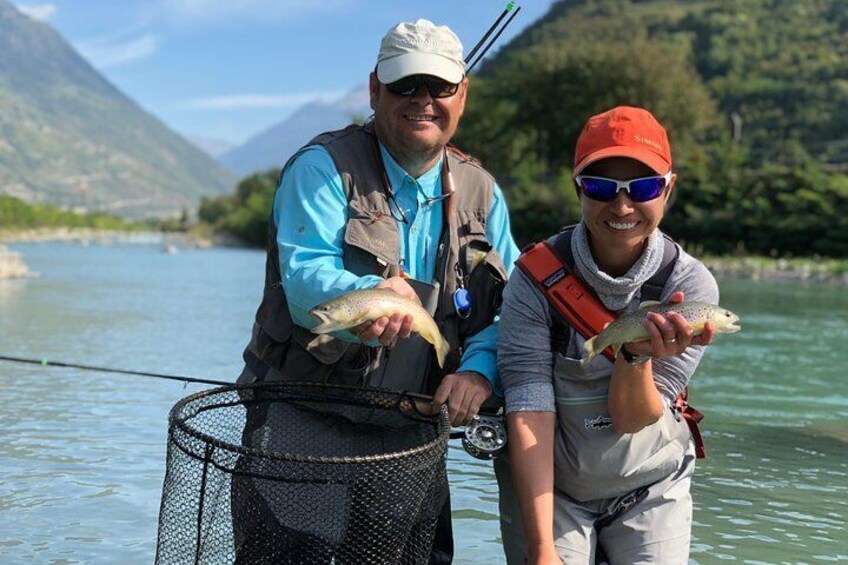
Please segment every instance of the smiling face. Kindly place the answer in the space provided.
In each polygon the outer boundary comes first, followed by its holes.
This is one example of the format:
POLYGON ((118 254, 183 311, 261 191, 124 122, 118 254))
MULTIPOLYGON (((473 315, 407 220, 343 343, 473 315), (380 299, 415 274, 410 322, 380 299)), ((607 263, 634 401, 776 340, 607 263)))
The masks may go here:
POLYGON ((449 97, 436 99, 432 98, 426 88, 420 87, 413 96, 402 96, 390 93, 373 72, 370 78, 370 102, 375 114, 374 125, 378 137, 397 161, 415 178, 427 170, 427 165, 435 162, 440 156, 441 151, 453 136, 464 111, 467 87, 467 79, 463 79, 455 95, 449 97))
MULTIPOLYGON (((580 191, 580 197, 583 220, 589 231, 592 252, 599 266, 612 275, 616 276, 624 273, 641 255, 646 241, 659 225, 663 217, 665 205, 673 190, 677 175, 672 175, 669 185, 661 195, 653 200, 641 203, 633 202, 624 190, 620 191, 615 199, 609 203, 592 200, 580 191)), ((593 163, 580 172, 584 175, 593 175, 621 180, 627 180, 655 175, 659 174, 639 161, 627 158, 606 158, 593 163)))

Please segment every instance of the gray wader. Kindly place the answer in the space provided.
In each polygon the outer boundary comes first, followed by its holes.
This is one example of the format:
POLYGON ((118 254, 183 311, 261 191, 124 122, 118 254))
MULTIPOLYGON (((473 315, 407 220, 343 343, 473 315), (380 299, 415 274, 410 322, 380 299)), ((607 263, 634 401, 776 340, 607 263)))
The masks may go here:
MULTIPOLYGON (((689 489, 695 459, 688 426, 679 413, 669 407, 658 421, 634 434, 618 434, 613 430, 607 404, 609 384, 613 363, 602 355, 583 366, 580 361, 585 338, 564 322, 552 307, 552 350, 555 354, 553 382, 557 406, 557 421, 554 445, 554 534, 558 554, 569 564, 591 564, 608 562, 612 565, 636 563, 686 563, 688 559, 692 507, 689 489)), ((501 528, 507 562, 512 565, 525 563, 525 546, 519 506, 513 485, 507 457, 494 461, 500 489, 501 528)), ((662 265, 657 274, 646 283, 631 306, 635 308, 640 300, 658 300, 674 265, 678 252, 675 244, 667 238, 662 265)), ((571 229, 566 230, 549 240, 561 259, 573 270, 574 261, 570 254, 571 229)))
MULTIPOLYGON (((486 225, 494 191, 494 179, 476 163, 450 147, 445 153, 442 184, 453 183, 454 195, 444 201, 445 212, 434 284, 410 281, 452 347, 443 369, 438 368, 431 345, 417 335, 401 341, 391 350, 341 341, 328 335, 316 335, 292 322, 282 284, 276 242, 276 226, 270 221, 265 291, 253 329, 251 341, 244 353, 246 368, 237 382, 245 384, 260 381, 315 382, 368 386, 433 394, 444 374, 452 373, 459 367, 463 341, 491 324, 500 305, 502 290, 508 276, 500 255, 486 239, 486 225), (453 307, 453 293, 463 285, 473 296, 470 315, 461 318, 453 307)), ((397 224, 389 206, 390 191, 371 124, 319 135, 304 147, 319 145, 327 149, 340 175, 348 201, 347 220, 342 251, 345 269, 360 276, 369 275, 392 276, 400 262, 397 224)), ((263 539, 274 539, 273 533, 283 531, 287 539, 300 539, 307 546, 317 543, 337 543, 343 531, 323 531, 320 526, 312 527, 298 515, 280 516, 267 507, 262 520, 243 520, 234 494, 233 509, 236 542, 240 557, 263 539)), ((245 445, 268 444, 284 415, 256 409, 249 414, 244 434, 245 445)), ((449 493, 445 482, 444 500, 429 563, 451 563, 453 556, 449 493)), ((345 435, 329 426, 321 440, 331 447, 345 435)), ((327 492, 327 502, 345 500, 346 492, 327 492)), ((256 489, 254 481, 242 479, 239 490, 256 489)))

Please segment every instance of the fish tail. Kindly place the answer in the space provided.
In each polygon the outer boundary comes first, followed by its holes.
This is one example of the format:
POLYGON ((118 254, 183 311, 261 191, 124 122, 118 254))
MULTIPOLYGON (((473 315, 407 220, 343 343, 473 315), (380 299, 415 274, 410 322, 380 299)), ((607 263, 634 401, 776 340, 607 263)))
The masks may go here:
POLYGON ((433 345, 436 353, 438 363, 440 368, 444 367, 445 360, 450 350, 450 345, 446 339, 442 335, 436 326, 425 329, 419 332, 424 339, 433 345))
POLYGON ((450 345, 444 337, 439 334, 439 340, 440 344, 435 348, 436 350, 437 360, 440 368, 443 368, 444 366, 447 355, 450 351, 450 345))

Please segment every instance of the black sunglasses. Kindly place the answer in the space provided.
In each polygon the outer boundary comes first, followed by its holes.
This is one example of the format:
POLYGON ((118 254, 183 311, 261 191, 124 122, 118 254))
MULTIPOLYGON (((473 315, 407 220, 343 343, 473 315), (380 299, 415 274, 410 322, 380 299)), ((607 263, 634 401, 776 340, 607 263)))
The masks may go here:
POLYGON ((440 78, 434 76, 420 74, 405 77, 397 81, 385 84, 387 90, 393 94, 400 96, 407 97, 415 95, 421 86, 425 86, 430 96, 435 99, 453 96, 458 90, 460 83, 452 83, 440 78))

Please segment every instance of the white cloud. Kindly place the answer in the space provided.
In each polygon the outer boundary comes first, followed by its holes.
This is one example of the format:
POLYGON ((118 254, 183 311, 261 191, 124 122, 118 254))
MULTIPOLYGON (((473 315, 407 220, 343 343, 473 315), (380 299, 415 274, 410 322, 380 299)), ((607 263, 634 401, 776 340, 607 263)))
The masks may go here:
POLYGON ((18 10, 32 19, 38 21, 48 21, 56 14, 57 10, 56 6, 48 3, 49 4, 26 5, 20 4, 16 5, 18 10))
POLYGON ((104 69, 118 66, 146 58, 153 54, 157 51, 159 44, 157 36, 150 34, 130 39, 119 39, 103 38, 79 42, 74 45, 82 55, 98 69, 104 69))
POLYGON ((210 110, 250 108, 275 108, 296 106, 319 100, 331 100, 336 99, 343 95, 344 91, 329 91, 327 92, 312 92, 278 95, 248 94, 199 98, 187 101, 185 107, 200 110, 210 110))
POLYGON ((218 0, 162 0, 158 9, 170 20, 177 23, 204 24, 229 23, 235 21, 248 21, 252 22, 293 20, 307 14, 335 12, 341 8, 350 5, 353 0, 323 0, 319 1, 279 0, 241 0, 237 2, 222 2, 218 0))

